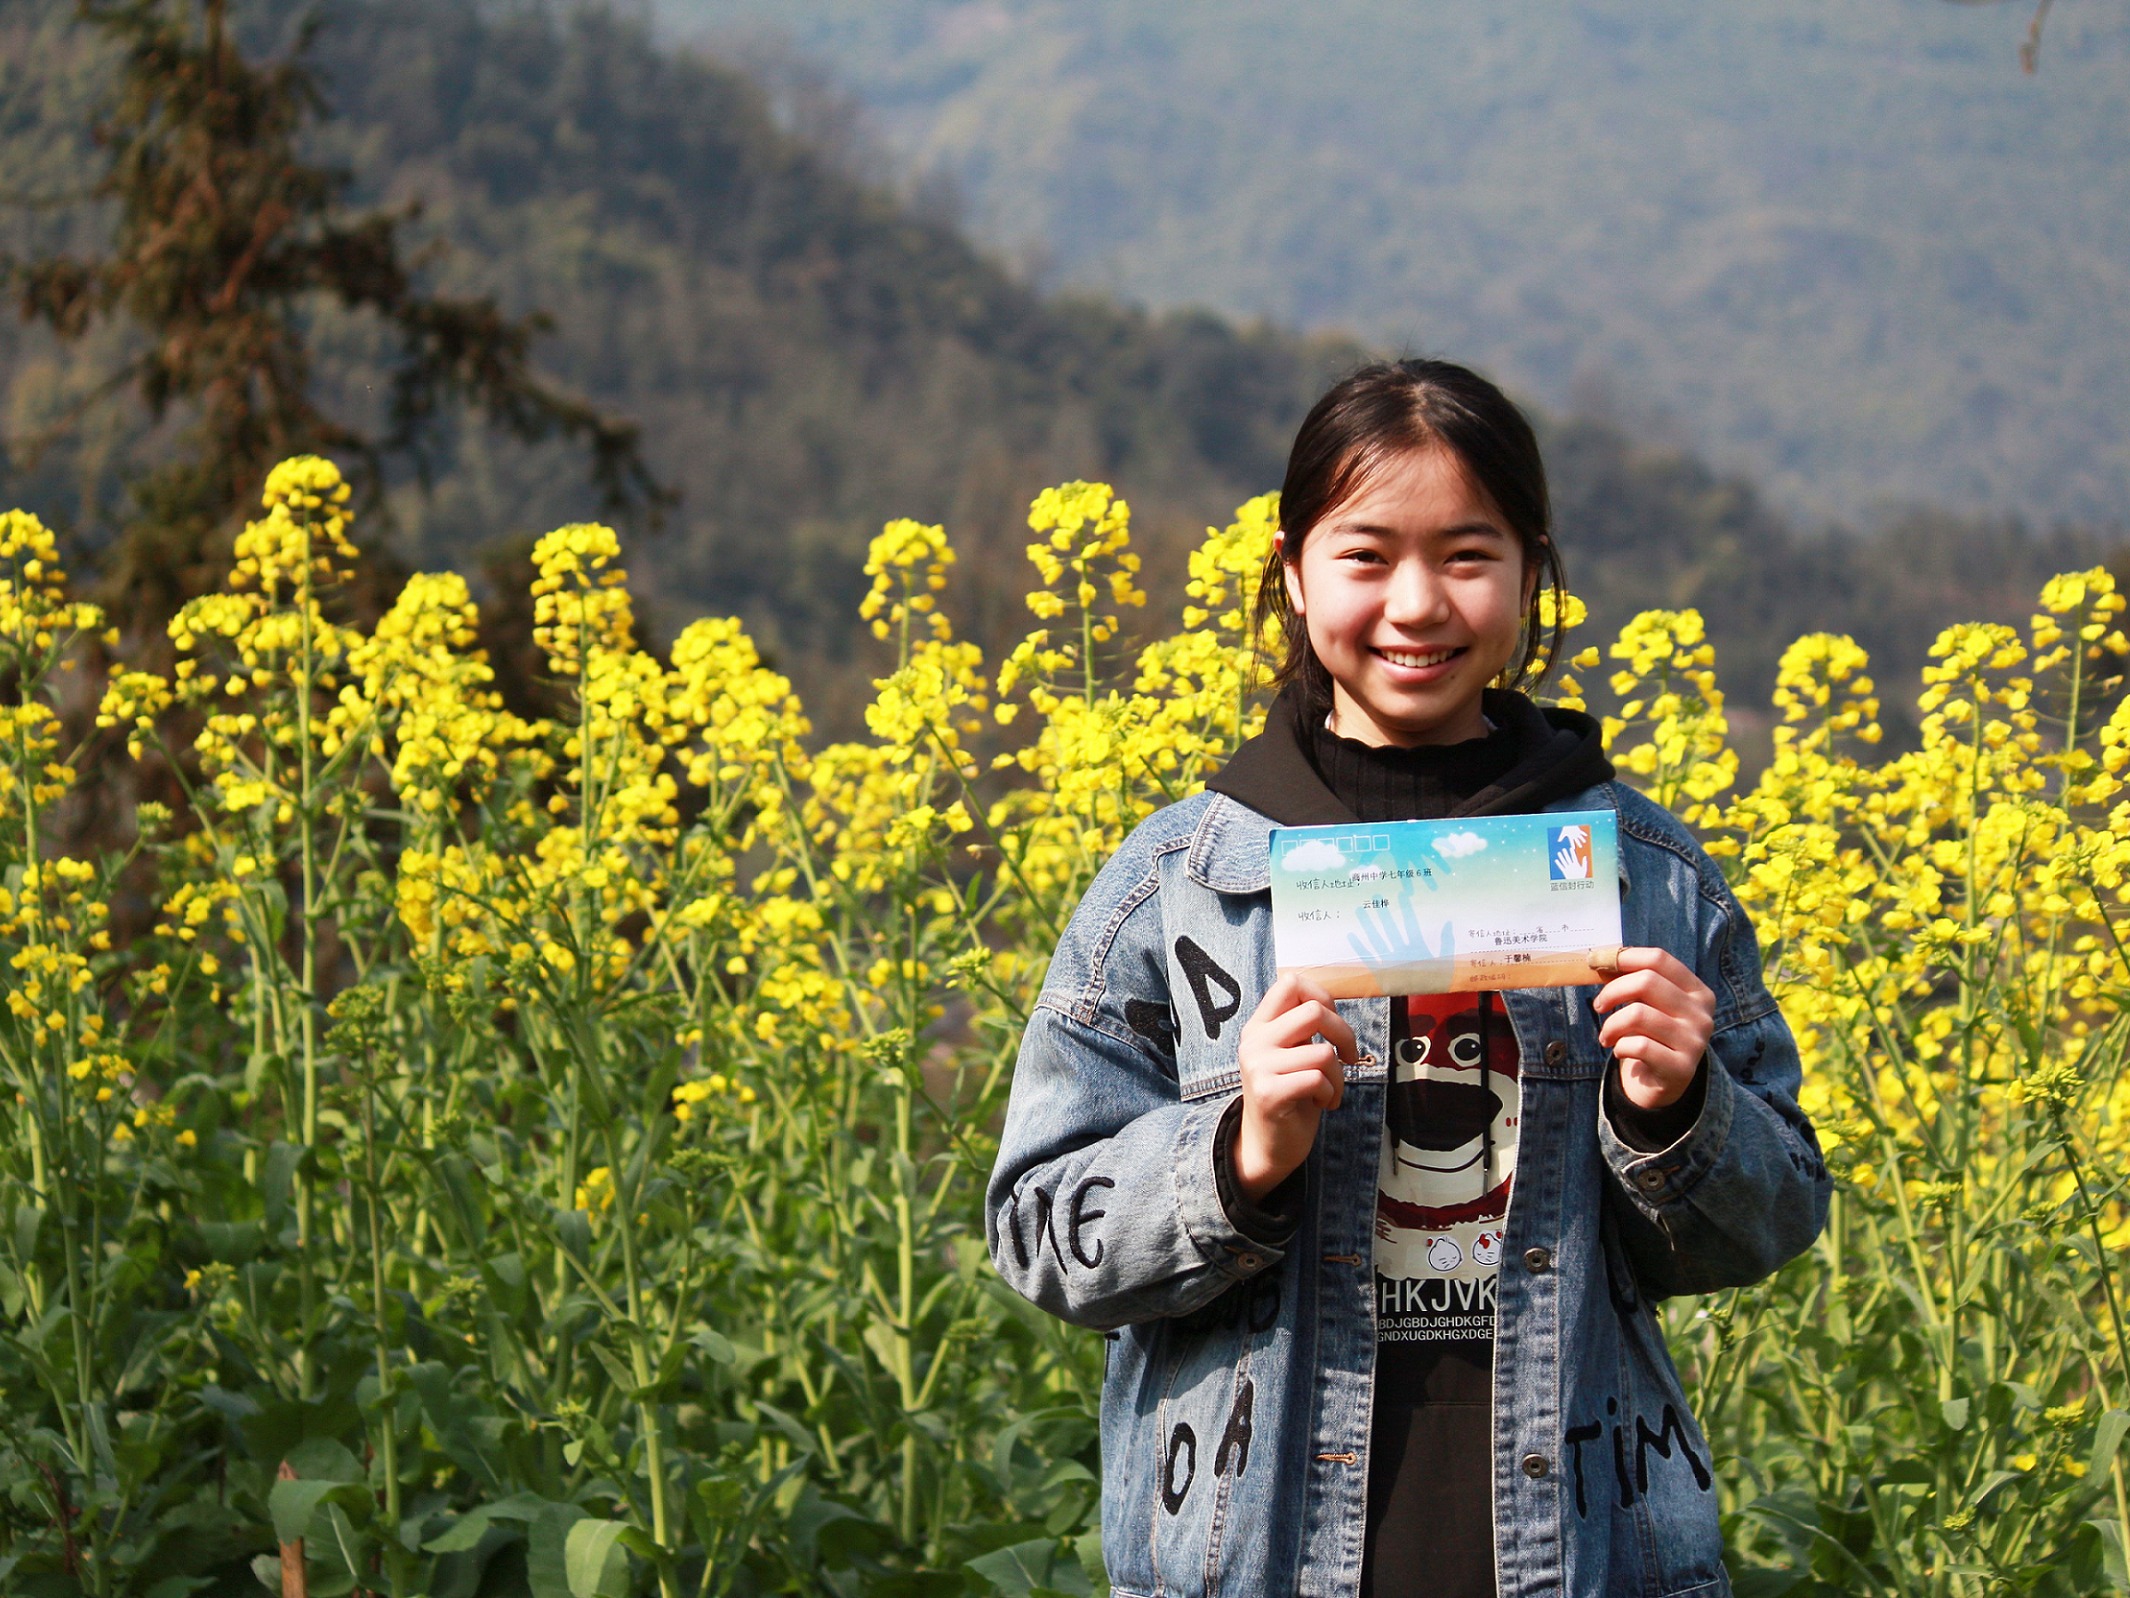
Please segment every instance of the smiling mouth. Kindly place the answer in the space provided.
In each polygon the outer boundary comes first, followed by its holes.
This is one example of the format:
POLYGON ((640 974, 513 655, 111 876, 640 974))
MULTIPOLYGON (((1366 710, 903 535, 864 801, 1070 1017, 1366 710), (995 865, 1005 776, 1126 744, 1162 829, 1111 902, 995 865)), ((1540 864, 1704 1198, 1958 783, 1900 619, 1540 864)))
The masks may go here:
POLYGON ((1394 1155, 1397 1164, 1405 1169, 1439 1175, 1452 1174, 1477 1167, 1485 1156, 1486 1150, 1482 1139, 1474 1138, 1470 1143, 1456 1150, 1426 1151, 1435 1155, 1435 1160, 1412 1158, 1413 1146, 1399 1142, 1394 1155))
POLYGON ((1465 652, 1463 646, 1430 650, 1410 650, 1375 648, 1373 652, 1394 666, 1409 669, 1424 669, 1444 664, 1465 652))

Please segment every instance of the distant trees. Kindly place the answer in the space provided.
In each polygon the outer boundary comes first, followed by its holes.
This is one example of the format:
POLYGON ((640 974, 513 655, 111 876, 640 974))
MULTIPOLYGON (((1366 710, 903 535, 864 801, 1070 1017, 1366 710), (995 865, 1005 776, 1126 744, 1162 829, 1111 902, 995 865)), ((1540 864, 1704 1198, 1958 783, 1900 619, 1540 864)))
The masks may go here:
POLYGON ((424 293, 403 232, 411 210, 351 212, 342 203, 349 176, 304 159, 298 144, 325 107, 306 58, 314 29, 307 23, 284 59, 248 60, 233 34, 223 0, 79 0, 77 18, 121 47, 114 101, 95 135, 108 160, 94 193, 116 213, 109 251, 93 259, 68 253, 0 263, 19 314, 77 342, 101 319, 124 318, 139 335, 134 354, 90 389, 91 402, 131 391, 158 423, 175 411, 186 418, 166 459, 131 484, 132 510, 105 571, 109 600, 131 627, 153 630, 180 602, 217 581, 231 534, 275 460, 304 450, 336 454, 376 493, 384 456, 408 452, 420 462, 425 430, 447 406, 468 405, 520 439, 569 438, 589 449, 592 474, 609 505, 658 501, 664 494, 645 466, 636 424, 593 406, 540 375, 529 353, 547 318, 505 315, 493 299, 424 293), (376 434, 323 409, 313 394, 312 312, 320 302, 375 315, 396 342, 382 429, 376 434))

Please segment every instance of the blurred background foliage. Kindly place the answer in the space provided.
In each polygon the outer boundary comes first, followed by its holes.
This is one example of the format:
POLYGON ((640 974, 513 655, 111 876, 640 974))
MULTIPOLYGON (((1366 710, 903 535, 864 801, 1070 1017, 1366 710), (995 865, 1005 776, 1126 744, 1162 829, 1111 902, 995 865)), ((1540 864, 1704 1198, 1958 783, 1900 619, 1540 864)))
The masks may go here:
MULTIPOLYGON (((1131 493, 1151 572, 1179 572, 1203 528, 1249 494, 1277 484, 1294 424, 1328 377, 1361 355, 1358 343, 1198 311, 1144 311, 1092 293, 1047 290, 970 239, 940 183, 905 179, 820 71, 754 58, 750 69, 660 41, 641 17, 562 5, 346 0, 325 8, 313 52, 326 110, 304 142, 305 158, 350 174, 349 205, 421 206, 403 233, 429 293, 492 298, 512 317, 544 310, 554 321, 531 355, 565 389, 638 424, 650 474, 679 492, 678 507, 634 562, 651 626, 671 632, 705 609, 743 615, 827 728, 853 729, 874 657, 849 627, 865 539, 892 515, 953 526, 972 578, 956 601, 963 633, 996 650, 1018 629, 1009 569, 1025 504, 1042 484, 1084 475, 1116 481, 1131 493)), ((1571 577, 1605 630, 1648 602, 1702 609, 1745 704, 1764 704, 1781 646, 1820 625, 1856 633, 1894 684, 1908 680, 1946 617, 2016 618, 2043 575, 2104 560, 2116 542, 2108 526, 2037 528, 2008 514, 1912 507, 1865 532, 1801 521, 1657 428, 1600 405, 1544 417, 1571 577)), ((173 436, 122 395, 83 404, 139 346, 120 322, 69 346, 10 321, 0 326, 0 499, 39 511, 93 561, 125 515, 125 481, 170 456, 173 436)), ((0 248, 20 259, 101 249, 114 224, 110 207, 79 203, 102 170, 90 130, 112 88, 113 48, 52 0, 0 0, 0 248)), ((491 572, 490 600, 523 591, 525 537, 598 505, 580 456, 445 410, 422 433, 429 487, 406 457, 390 468, 390 553, 405 565, 491 572)), ((396 344, 385 320, 320 301, 303 311, 322 411, 383 434, 396 344)), ((248 51, 264 60, 293 47, 303 8, 256 0, 232 10, 248 51)), ((1033 88, 986 122, 1009 147, 1058 107, 1033 88)), ((1172 160, 1188 120, 1141 142, 1150 159, 1172 160)), ((1463 354, 1446 319, 1427 328, 1427 346, 1463 354)), ((1739 733, 1749 769, 1766 745, 1750 717, 1739 733)), ((1726 379, 1743 392, 1778 381, 1765 366, 1726 379)))

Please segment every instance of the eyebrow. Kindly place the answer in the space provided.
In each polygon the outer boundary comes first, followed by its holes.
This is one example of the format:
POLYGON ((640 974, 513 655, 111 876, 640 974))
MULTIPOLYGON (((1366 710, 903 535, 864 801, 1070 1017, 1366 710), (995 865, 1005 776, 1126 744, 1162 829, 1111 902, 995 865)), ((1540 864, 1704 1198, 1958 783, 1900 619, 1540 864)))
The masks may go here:
MULTIPOLYGON (((1485 535, 1503 541, 1509 541, 1513 535, 1493 523, 1482 521, 1470 521, 1439 530, 1433 536, 1442 540, 1477 535, 1485 535)), ((1381 538, 1393 538, 1403 536, 1398 530, 1381 524, 1339 521, 1334 523, 1326 530, 1333 534, 1360 535, 1381 538)))

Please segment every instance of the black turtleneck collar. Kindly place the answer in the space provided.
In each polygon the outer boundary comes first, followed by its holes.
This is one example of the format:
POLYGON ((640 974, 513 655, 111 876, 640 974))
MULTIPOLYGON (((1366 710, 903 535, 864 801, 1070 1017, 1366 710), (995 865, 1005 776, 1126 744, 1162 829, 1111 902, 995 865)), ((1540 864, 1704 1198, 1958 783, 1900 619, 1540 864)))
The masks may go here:
POLYGON ((1493 729, 1481 739, 1406 749, 1369 747, 1331 733, 1305 707, 1299 690, 1289 687, 1275 700, 1262 733, 1242 745, 1209 786, 1284 825, 1297 826, 1527 812, 1612 777, 1596 720, 1582 712, 1536 706, 1522 694, 1488 689, 1481 706, 1493 729))
POLYGON ((1441 818, 1485 787, 1495 783, 1515 765, 1519 751, 1518 731, 1513 724, 1498 722, 1482 737, 1454 743, 1406 747, 1369 745, 1334 733, 1322 720, 1310 722, 1305 753, 1330 792, 1362 822, 1441 818))

